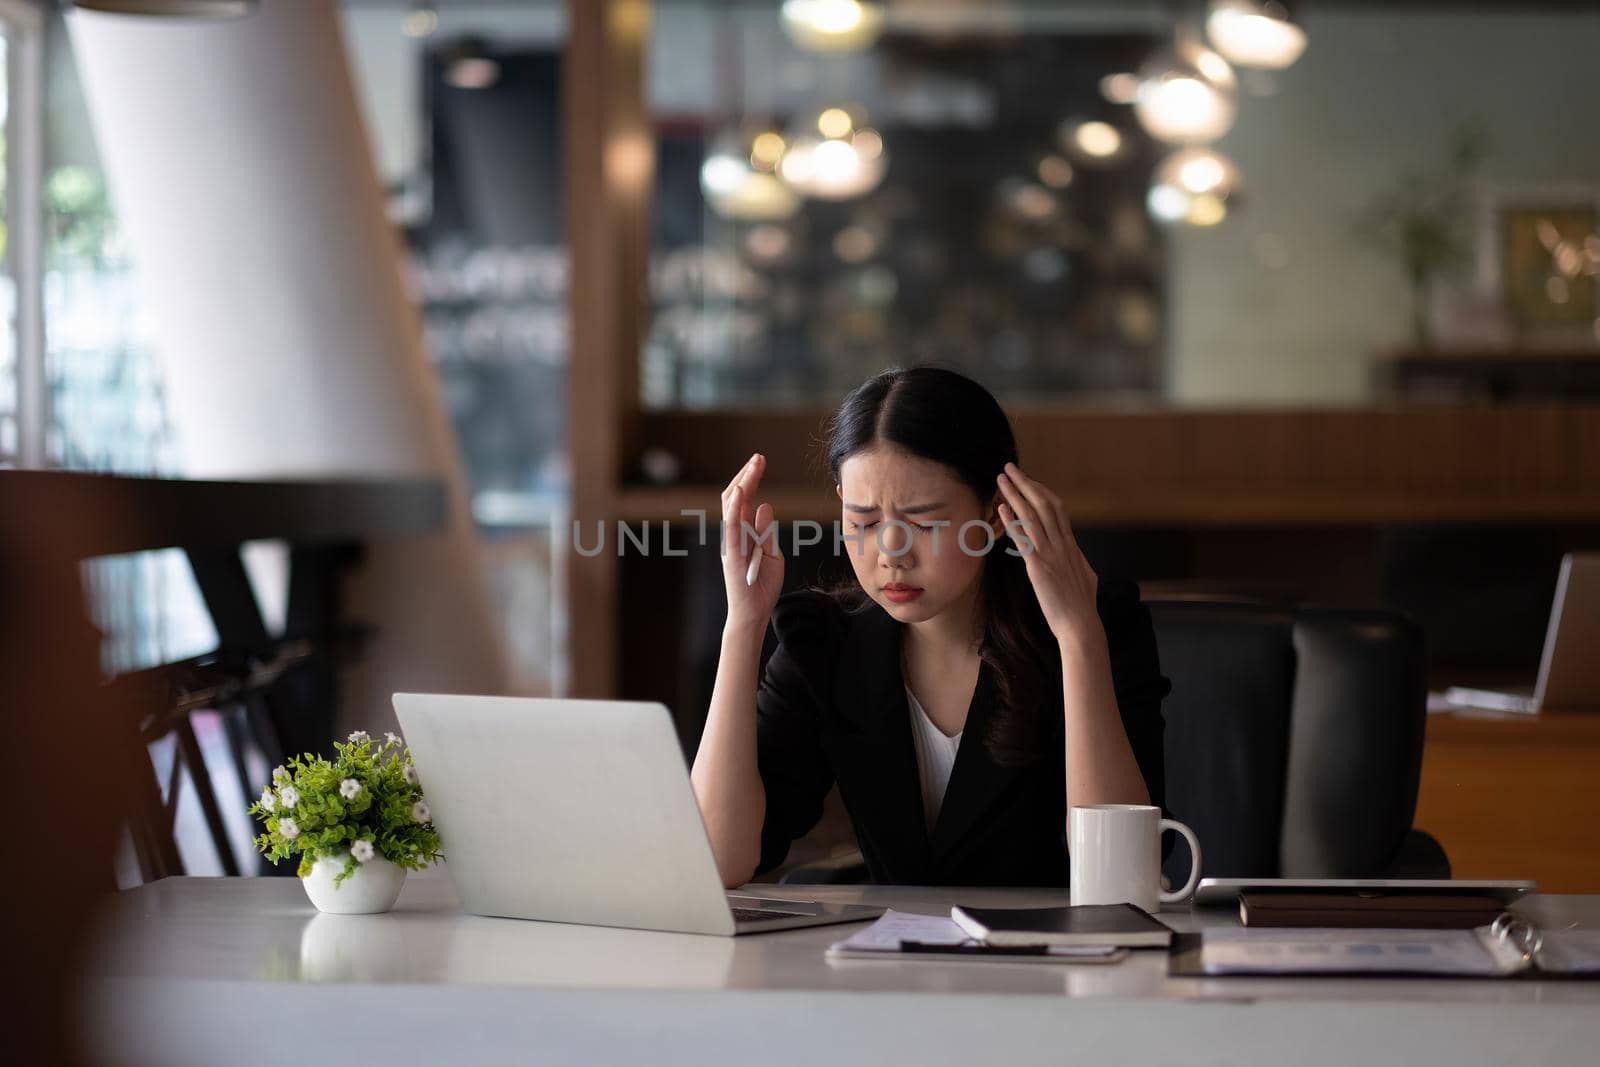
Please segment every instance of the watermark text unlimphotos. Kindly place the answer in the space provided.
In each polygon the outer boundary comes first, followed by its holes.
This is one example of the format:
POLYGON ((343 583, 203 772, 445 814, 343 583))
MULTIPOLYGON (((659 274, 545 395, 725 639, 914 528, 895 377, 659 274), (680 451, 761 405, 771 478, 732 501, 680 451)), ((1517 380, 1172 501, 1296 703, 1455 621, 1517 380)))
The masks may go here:
MULTIPOLYGON (((944 532, 952 526, 951 520, 934 520, 913 524, 900 519, 891 519, 846 530, 840 520, 831 521, 832 551, 836 556, 852 545, 858 555, 863 555, 870 537, 879 553, 896 558, 911 551, 915 531, 931 534, 931 553, 938 555, 953 543, 964 554, 974 558, 989 554, 998 542, 991 525, 979 519, 968 520, 947 537, 944 532), (893 545, 886 544, 884 534, 891 528, 903 532, 893 545)), ((782 553, 786 544, 794 551, 822 544, 828 532, 823 523, 808 519, 791 521, 787 540, 781 534, 783 523, 774 520, 764 532, 758 532, 752 523, 742 520, 736 529, 719 523, 719 554, 727 553, 732 540, 724 534, 734 533, 743 538, 741 548, 782 553)), ((621 557, 630 550, 640 555, 687 556, 689 542, 673 545, 673 520, 643 521, 637 527, 619 518, 614 522, 614 552, 621 557), (653 528, 659 531, 659 544, 652 534, 653 528)), ((595 557, 607 551, 607 523, 603 520, 572 520, 572 544, 580 556, 595 557)), ((1016 546, 1003 549, 1012 556, 1024 556, 1032 551, 1033 541, 1025 535, 1030 524, 1013 518, 1004 529, 1016 546)), ((698 521, 691 542, 701 547, 709 543, 710 529, 706 509, 681 509, 681 517, 698 521)))

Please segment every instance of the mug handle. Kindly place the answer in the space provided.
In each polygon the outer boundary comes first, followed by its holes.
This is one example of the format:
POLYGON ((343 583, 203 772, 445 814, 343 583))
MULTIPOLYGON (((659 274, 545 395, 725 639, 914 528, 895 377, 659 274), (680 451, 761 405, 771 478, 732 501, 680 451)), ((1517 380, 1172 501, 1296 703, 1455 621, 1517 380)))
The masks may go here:
POLYGON ((1197 838, 1193 830, 1183 823, 1173 819, 1161 818, 1158 824, 1158 834, 1167 829, 1171 829, 1183 835, 1191 850, 1191 871, 1185 884, 1181 889, 1174 891, 1160 891, 1159 896, 1160 903, 1175 903, 1183 901, 1193 894, 1199 881, 1201 869, 1201 849, 1197 838))

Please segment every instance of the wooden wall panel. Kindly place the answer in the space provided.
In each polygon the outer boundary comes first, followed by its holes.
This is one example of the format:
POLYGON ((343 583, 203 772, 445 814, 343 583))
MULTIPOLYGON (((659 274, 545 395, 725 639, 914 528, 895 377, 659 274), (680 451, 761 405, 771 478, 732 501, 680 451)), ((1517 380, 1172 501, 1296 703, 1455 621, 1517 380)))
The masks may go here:
MULTIPOLYGON (((1060 492, 1075 515, 1094 523, 1357 523, 1422 521, 1571 520, 1600 518, 1600 407, 1529 405, 1510 407, 1424 407, 1305 411, 1238 411, 1031 409, 1012 413, 1025 469, 1060 492)), ((625 489, 624 508, 637 515, 719 488, 753 450, 769 455, 768 488, 785 501, 822 502, 822 519, 835 513, 825 478, 806 467, 825 411, 804 413, 644 414, 641 441, 673 451, 683 463, 685 482, 680 488, 625 489)))
MULTIPOLYGON (((572 518, 592 531, 594 521, 612 523, 623 467, 641 448, 637 423, 638 363, 644 309, 641 305, 649 240, 648 202, 653 172, 653 142, 644 110, 642 86, 643 49, 649 33, 650 6, 647 0, 568 0, 569 33, 563 67, 564 190, 569 272, 568 444, 572 476, 572 518)), ((600 697, 613 695, 617 669, 617 557, 609 552, 586 558, 573 551, 566 558, 570 694, 600 697)))

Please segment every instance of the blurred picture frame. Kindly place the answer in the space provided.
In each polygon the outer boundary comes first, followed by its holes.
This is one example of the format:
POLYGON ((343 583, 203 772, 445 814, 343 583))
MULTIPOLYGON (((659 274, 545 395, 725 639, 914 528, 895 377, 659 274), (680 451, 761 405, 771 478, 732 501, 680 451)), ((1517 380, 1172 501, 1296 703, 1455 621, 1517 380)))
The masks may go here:
POLYGON ((1519 342, 1563 347, 1600 345, 1600 186, 1570 185, 1492 186, 1482 194, 1478 226, 1478 293, 1499 303, 1511 332, 1519 342))

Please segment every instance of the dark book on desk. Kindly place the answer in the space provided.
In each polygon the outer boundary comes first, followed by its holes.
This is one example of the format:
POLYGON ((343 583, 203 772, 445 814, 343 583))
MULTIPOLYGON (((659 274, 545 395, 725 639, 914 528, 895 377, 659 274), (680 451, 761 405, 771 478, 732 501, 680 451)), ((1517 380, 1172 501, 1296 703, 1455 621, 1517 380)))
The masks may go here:
POLYGON ((1243 892, 1239 896, 1240 922, 1247 927, 1298 927, 1466 929, 1487 925, 1506 909, 1504 902, 1490 895, 1440 894, 1409 892, 1356 891, 1329 892, 1271 891, 1243 892))
POLYGON ((1129 904, 1071 906, 1030 909, 1008 909, 954 906, 950 917, 970 936, 991 945, 1110 945, 1122 947, 1167 947, 1173 930, 1136 906, 1129 904))

